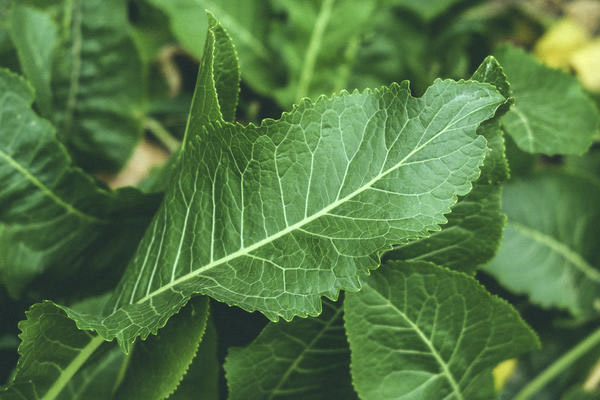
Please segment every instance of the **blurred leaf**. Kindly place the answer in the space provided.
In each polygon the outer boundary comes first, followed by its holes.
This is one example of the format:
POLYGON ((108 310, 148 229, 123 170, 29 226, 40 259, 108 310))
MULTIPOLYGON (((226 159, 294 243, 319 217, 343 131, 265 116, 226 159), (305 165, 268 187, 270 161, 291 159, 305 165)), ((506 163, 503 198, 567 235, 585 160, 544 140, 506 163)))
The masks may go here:
POLYGON ((452 6, 456 4, 464 3, 466 0, 421 0, 417 1, 411 0, 384 0, 384 3, 408 9, 417 14, 422 18, 426 20, 430 20, 436 17, 446 11, 452 6))
POLYGON ((111 192, 98 185, 91 177, 74 167, 65 149, 55 136, 53 127, 46 121, 39 118, 30 108, 34 96, 30 86, 19 77, 6 70, 0 70, 0 116, 2 120, 0 127, 0 180, 4 183, 0 188, 0 255, 0 276, 10 293, 17 296, 21 289, 42 273, 47 272, 41 284, 46 294, 68 287, 75 294, 78 288, 83 291, 102 290, 108 282, 110 286, 135 247, 156 208, 158 197, 144 196, 133 188, 111 192), (94 286, 87 286, 92 281, 94 286))
POLYGON ((46 118, 52 118, 52 104, 51 81, 53 59, 55 49, 58 43, 58 35, 57 28, 51 18, 45 13, 32 8, 21 6, 17 4, 12 9, 10 13, 10 22, 12 41, 14 42, 22 69, 36 91, 36 103, 40 110, 40 114, 46 118))
POLYGON ((557 68, 568 69, 573 55, 576 51, 587 44, 591 38, 589 34, 585 28, 574 20, 569 18, 564 18, 559 21, 548 30, 535 44, 534 55, 546 64, 552 67, 557 68))
POLYGON ((599 116, 596 107, 588 96, 583 91, 576 78, 561 71, 552 69, 541 64, 522 50, 514 47, 505 46, 496 50, 496 56, 502 65, 508 77, 516 102, 511 109, 502 119, 502 123, 507 133, 512 136, 519 148, 530 153, 541 153, 549 155, 560 154, 581 154, 588 149, 598 129, 599 116))
POLYGON ((568 310, 575 316, 583 316, 597 313, 600 299, 600 256, 597 239, 600 235, 600 186, 585 178, 555 172, 540 174, 510 182, 505 186, 502 202, 504 211, 509 216, 501 248, 496 257, 485 269, 511 291, 528 295, 531 301, 544 307, 555 307, 568 310))

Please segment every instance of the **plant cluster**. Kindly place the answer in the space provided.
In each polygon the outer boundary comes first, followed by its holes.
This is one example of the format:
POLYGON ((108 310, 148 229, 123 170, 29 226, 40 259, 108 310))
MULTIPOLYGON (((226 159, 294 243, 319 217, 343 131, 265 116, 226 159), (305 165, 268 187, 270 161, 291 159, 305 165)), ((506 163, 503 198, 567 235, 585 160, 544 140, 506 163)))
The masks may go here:
POLYGON ((438 0, 422 1, 394 0, 4 0, 0 2, 0 380, 0 399, 418 399, 474 400, 505 399, 600 399, 600 163, 597 73, 587 65, 600 61, 600 46, 590 30, 532 10, 528 2, 438 0), (114 188, 131 175, 142 151, 163 162, 127 187, 114 188), (557 39, 565 31, 580 33, 568 44, 557 39), (509 42, 534 49, 535 56, 509 42))

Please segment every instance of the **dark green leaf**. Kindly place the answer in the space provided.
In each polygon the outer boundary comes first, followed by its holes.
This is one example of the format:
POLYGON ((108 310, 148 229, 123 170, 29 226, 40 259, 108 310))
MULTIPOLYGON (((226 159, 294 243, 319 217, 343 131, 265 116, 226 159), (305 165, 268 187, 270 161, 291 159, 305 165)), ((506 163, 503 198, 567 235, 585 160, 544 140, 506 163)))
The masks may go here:
POLYGON ((92 178, 73 166, 70 157, 55 136, 53 127, 46 121, 39 118, 30 108, 34 93, 24 80, 6 70, 0 70, 0 115, 2 122, 0 126, 0 179, 3 183, 0 189, 0 223, 0 249, 3 255, 0 261, 0 277, 12 294, 17 296, 21 289, 42 273, 47 271, 43 284, 47 290, 60 281, 62 286, 75 281, 85 291, 85 283, 93 282, 95 290, 99 291, 108 284, 114 284, 115 276, 128 258, 156 208, 157 198, 142 195, 133 189, 111 192, 100 187, 92 178))
MULTIPOLYGON (((205 333, 208 315, 208 297, 196 297, 169 321, 168 325, 158 331, 157 335, 135 345, 127 365, 127 371, 114 397, 115 399, 132 400, 163 400, 176 390, 194 358, 205 333)), ((204 355, 199 353, 198 357, 203 359, 204 355)))
POLYGON ((355 386, 362 400, 399 398, 412 399, 489 400, 495 396, 491 370, 499 362, 537 347, 538 339, 510 305, 499 298, 492 296, 471 277, 424 262, 406 263, 388 263, 368 279, 359 293, 348 293, 344 304, 346 326, 352 357, 351 370, 355 386))
POLYGON ((264 399, 345 399, 349 400, 357 397, 352 387, 349 372, 350 355, 346 338, 343 332, 342 305, 325 302, 322 315, 318 318, 298 319, 290 323, 269 323, 254 342, 245 348, 231 348, 226 360, 225 367, 229 390, 229 399, 259 400, 264 399))

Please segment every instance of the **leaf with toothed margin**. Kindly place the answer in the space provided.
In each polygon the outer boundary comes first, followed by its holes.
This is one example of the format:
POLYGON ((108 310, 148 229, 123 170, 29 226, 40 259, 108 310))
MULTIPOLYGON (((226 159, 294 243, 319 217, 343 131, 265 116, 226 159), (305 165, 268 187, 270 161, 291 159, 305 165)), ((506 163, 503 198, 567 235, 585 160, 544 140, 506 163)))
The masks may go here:
MULTIPOLYGON (((15 375, 7 385, 0 389, 1 400, 36 399, 55 399, 69 386, 68 392, 80 390, 85 393, 85 387, 89 382, 88 377, 90 373, 101 379, 107 378, 105 373, 101 373, 105 366, 119 360, 119 355, 110 351, 114 345, 106 343, 101 336, 88 332, 78 330, 73 321, 67 317, 63 311, 50 302, 34 304, 26 314, 27 319, 19 323, 21 343, 18 350, 20 356, 15 375), (82 385, 78 387, 70 386, 77 381, 82 385)), ((95 393, 99 395, 110 396, 110 386, 100 389, 109 391, 105 393, 95 393)), ((62 398, 78 398, 64 393, 62 398)), ((109 370, 107 376, 117 376, 109 370)))
POLYGON ((392 262, 383 266, 365 281, 363 289, 357 293, 348 293, 344 303, 344 319, 351 351, 351 371, 355 388, 362 400, 397 399, 416 400, 435 399, 458 400, 488 400, 495 397, 492 369, 500 362, 540 346, 536 335, 525 323, 514 308, 500 298, 491 295, 473 278, 462 273, 451 271, 427 262, 392 262))
POLYGON ((343 309, 342 303, 332 303, 325 300, 323 312, 318 318, 297 319, 289 323, 269 323, 260 334, 249 346, 242 348, 230 348, 224 367, 228 384, 230 400, 293 399, 305 400, 356 399, 357 396, 352 386, 349 372, 350 352, 344 331, 342 315, 343 309))
POLYGON ((494 57, 488 56, 473 75, 471 79, 494 85, 500 93, 509 99, 497 112, 494 118, 481 125, 476 132, 486 138, 488 149, 479 179, 474 183, 471 192, 457 202, 448 216, 448 222, 440 231, 432 233, 431 236, 402 245, 385 255, 385 260, 413 260, 430 261, 443 266, 466 273, 474 273, 479 266, 489 261, 494 255, 500 244, 506 219, 501 210, 501 185, 508 177, 508 165, 505 155, 504 140, 499 122, 500 116, 506 112, 512 101, 508 82, 502 68, 494 57))
POLYGON ((437 80, 421 98, 412 98, 407 82, 371 91, 347 93, 313 102, 305 101, 278 120, 268 120, 259 126, 243 126, 220 122, 205 126, 202 134, 188 137, 182 148, 178 170, 162 204, 114 294, 104 317, 93 317, 66 310, 82 329, 94 329, 107 339, 117 338, 125 352, 138 335, 144 338, 158 329, 195 294, 204 294, 249 311, 257 310, 273 320, 320 314, 322 295, 335 299, 340 289, 359 290, 359 276, 378 266, 380 254, 395 244, 422 237, 446 222, 445 215, 459 196, 468 193, 486 153, 486 140, 475 132, 482 122, 492 117, 505 98, 489 85, 469 81, 459 82, 437 80))
MULTIPOLYGON (((171 318, 168 325, 159 330, 157 335, 149 337, 146 341, 136 343, 130 356, 125 375, 113 397, 116 400, 162 400, 175 392, 190 366, 203 339, 206 330, 209 306, 208 297, 200 296, 193 299, 176 315, 171 318)), ((202 353, 197 356, 203 358, 202 353)))

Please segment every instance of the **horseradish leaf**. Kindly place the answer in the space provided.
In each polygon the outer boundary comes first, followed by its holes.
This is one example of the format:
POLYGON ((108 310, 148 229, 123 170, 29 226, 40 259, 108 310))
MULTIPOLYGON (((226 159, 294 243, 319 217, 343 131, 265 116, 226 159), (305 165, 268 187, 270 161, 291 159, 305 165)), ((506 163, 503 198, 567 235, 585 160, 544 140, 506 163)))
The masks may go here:
MULTIPOLYGON (((430 261, 439 265, 467 273, 473 273, 477 267, 486 263, 493 257, 500 244, 506 218, 501 211, 501 185, 508 177, 508 166, 504 151, 504 139, 498 120, 508 108, 508 103, 498 111, 493 119, 482 124, 477 132, 486 138, 488 149, 479 179, 474 183, 471 192, 459 200, 447 217, 449 222, 442 227, 442 231, 434 232, 428 237, 407 243, 386 254, 385 259, 402 260, 415 260, 430 261)), ((492 84, 508 99, 511 91, 501 67, 493 57, 487 57, 471 78, 474 80, 492 84)))
POLYGON ((362 400, 399 398, 410 399, 487 400, 495 397, 492 370, 498 363, 539 346, 538 338, 508 303, 491 295, 472 277, 424 262, 393 262, 385 265, 366 280, 361 292, 347 294, 344 305, 344 315, 351 352, 351 371, 354 385, 362 400))
MULTIPOLYGON (((86 367, 86 362, 90 362, 89 358, 105 341, 101 336, 78 330, 73 321, 66 316, 64 312, 49 302, 34 304, 26 314, 27 319, 19 323, 21 343, 19 347, 19 359, 14 377, 5 388, 0 389, 0 396, 3 400, 22 399, 46 399, 51 400, 57 398, 66 386, 72 383, 76 374, 86 367)), ((81 377, 80 383, 85 382, 85 377, 81 377)), ((110 392, 104 394, 109 397, 110 392)))
POLYGON ((266 399, 348 399, 357 398, 351 384, 349 370, 350 354, 344 331, 342 315, 342 304, 336 304, 325 301, 323 312, 318 318, 298 319, 288 323, 269 323, 251 344, 243 348, 231 348, 226 360, 225 368, 229 391, 230 400, 241 399, 255 400, 266 399))
POLYGON ((378 266, 380 253, 395 244, 422 237, 446 222, 444 215, 456 201, 457 195, 466 195, 477 176, 486 151, 485 139, 475 133, 479 125, 492 116, 505 99, 490 86, 474 82, 447 81, 435 81, 422 98, 413 98, 406 83, 372 91, 358 92, 303 102, 277 121, 267 120, 260 126, 243 126, 216 122, 185 142, 178 170, 161 206, 124 275, 104 318, 92 318, 68 312, 82 329, 94 329, 107 339, 118 338, 125 351, 137 336, 145 337, 159 328, 197 292, 250 311, 258 310, 270 318, 318 315, 321 311, 321 296, 335 298, 340 289, 359 290, 359 276, 378 266))
POLYGON ((600 187, 596 181, 578 175, 559 173, 546 173, 510 182, 505 187, 502 202, 504 211, 509 216, 501 247, 495 259, 486 267, 486 271, 498 279, 502 285, 517 293, 527 294, 531 301, 544 307, 556 307, 569 310, 575 317, 598 312, 598 304, 600 297, 600 267, 597 252, 597 239, 600 234, 600 211, 597 206, 600 201, 600 187))
MULTIPOLYGON (((166 398, 177 389, 181 381, 186 374, 204 336, 207 323, 209 306, 208 298, 199 296, 193 299, 176 315, 171 318, 168 325, 158 331, 156 335, 136 344, 129 358, 125 375, 113 398, 127 400, 161 400, 166 398)), ((203 358, 202 353, 197 356, 203 358)))
POLYGON ((588 149, 598 129, 599 115, 593 101, 586 95, 576 78, 562 71, 550 68, 541 64, 521 49, 507 46, 498 49, 495 54, 503 67, 510 83, 515 102, 508 113, 501 120, 506 132, 513 138, 519 148, 530 153, 557 154, 582 154, 588 149))

